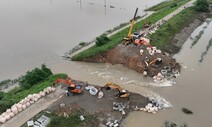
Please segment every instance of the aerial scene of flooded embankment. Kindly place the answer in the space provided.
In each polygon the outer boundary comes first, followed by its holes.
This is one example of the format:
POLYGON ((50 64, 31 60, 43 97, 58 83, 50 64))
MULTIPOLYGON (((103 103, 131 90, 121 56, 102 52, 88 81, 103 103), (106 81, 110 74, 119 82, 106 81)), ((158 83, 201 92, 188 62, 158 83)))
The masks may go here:
POLYGON ((5 127, 19 126, 24 127, 56 127, 60 126, 81 127, 87 126, 92 127, 138 127, 142 126, 149 127, 210 127, 210 118, 212 114, 210 108, 212 104, 209 100, 211 95, 210 65, 212 64, 211 57, 212 35, 211 0, 133 0, 86 0, 59 1, 51 0, 22 0, 18 1, 12 0, 2 0, 0 6, 0 24, 1 28, 0 47, 0 117, 0 126, 5 127))

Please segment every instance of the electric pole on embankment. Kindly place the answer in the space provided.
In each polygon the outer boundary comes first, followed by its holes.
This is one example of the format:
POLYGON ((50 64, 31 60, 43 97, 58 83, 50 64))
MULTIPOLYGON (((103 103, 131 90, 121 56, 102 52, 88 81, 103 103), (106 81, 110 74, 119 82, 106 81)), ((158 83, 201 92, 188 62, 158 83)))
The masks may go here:
POLYGON ((104 4, 105 10, 105 16, 106 14, 106 0, 104 0, 104 4))

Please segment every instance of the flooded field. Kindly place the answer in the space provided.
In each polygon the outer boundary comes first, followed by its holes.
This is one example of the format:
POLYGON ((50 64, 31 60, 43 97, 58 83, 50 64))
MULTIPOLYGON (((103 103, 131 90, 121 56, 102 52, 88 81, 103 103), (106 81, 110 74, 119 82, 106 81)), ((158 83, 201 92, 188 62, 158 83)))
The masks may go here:
POLYGON ((182 50, 174 57, 183 65, 181 76, 176 80, 177 84, 175 86, 169 87, 164 88, 158 87, 153 88, 153 89, 171 103, 173 107, 169 109, 162 111, 155 115, 153 115, 141 112, 137 112, 133 113, 124 121, 124 125, 127 127, 133 126, 138 127, 142 125, 152 127, 159 127, 159 125, 162 125, 165 120, 173 121, 181 125, 185 122, 190 127, 211 127, 211 122, 210 118, 212 114, 211 108, 212 104, 210 97, 212 96, 211 89, 212 89, 211 80, 212 70, 211 72, 212 58, 212 49, 208 48, 212 45, 210 41, 212 38, 211 34, 212 26, 211 18, 210 21, 203 24, 195 30, 187 40, 183 46, 182 50), (184 114, 180 109, 184 107, 188 108, 195 113, 192 115, 188 115, 184 114), (201 31, 205 31, 194 46, 195 37, 198 36, 201 31))

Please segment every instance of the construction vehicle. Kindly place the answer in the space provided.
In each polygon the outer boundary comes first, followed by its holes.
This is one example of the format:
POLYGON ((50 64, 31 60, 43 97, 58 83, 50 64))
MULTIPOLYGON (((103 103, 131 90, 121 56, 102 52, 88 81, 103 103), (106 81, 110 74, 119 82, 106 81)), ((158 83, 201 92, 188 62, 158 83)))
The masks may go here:
POLYGON ((153 59, 153 60, 149 62, 149 66, 153 65, 157 67, 162 64, 162 59, 160 58, 157 58, 153 59))
POLYGON ((69 78, 65 79, 58 79, 53 83, 57 84, 61 83, 67 85, 68 85, 66 92, 66 94, 68 97, 71 93, 73 95, 76 94, 81 94, 83 92, 83 88, 82 85, 77 85, 69 78))
POLYGON ((133 36, 131 35, 132 33, 132 31, 134 24, 137 13, 138 9, 137 7, 133 18, 131 21, 130 30, 129 28, 128 36, 124 38, 124 42, 123 43, 125 46, 133 42, 134 40, 133 36))
POLYGON ((118 91, 117 95, 116 93, 115 96, 116 97, 121 98, 125 98, 129 99, 130 95, 127 90, 122 89, 120 86, 111 82, 108 83, 104 86, 107 90, 112 88, 113 89, 119 90, 118 91))

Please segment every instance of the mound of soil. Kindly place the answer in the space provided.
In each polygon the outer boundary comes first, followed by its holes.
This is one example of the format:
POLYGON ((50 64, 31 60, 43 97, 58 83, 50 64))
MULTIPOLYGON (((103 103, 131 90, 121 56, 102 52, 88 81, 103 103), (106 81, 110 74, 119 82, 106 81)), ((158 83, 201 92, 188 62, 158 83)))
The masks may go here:
MULTIPOLYGON (((104 97, 100 99, 97 98, 97 96, 94 96, 89 93, 89 91, 84 90, 82 94, 78 95, 70 96, 64 96, 59 99, 51 105, 48 109, 49 111, 53 111, 58 113, 59 114, 63 114, 64 112, 68 114, 73 111, 76 110, 82 109, 91 114, 94 114, 99 120, 99 122, 104 124, 105 125, 108 119, 118 119, 120 123, 125 117, 126 117, 129 112, 134 111, 133 107, 137 106, 140 107, 145 107, 148 103, 149 102, 148 98, 136 93, 130 92, 130 99, 124 98, 115 98, 114 94, 118 92, 115 89, 107 90, 104 88, 102 88, 103 94, 104 92, 104 97), (121 112, 113 110, 113 104, 114 102, 126 104, 128 104, 128 108, 125 108, 126 115, 122 115, 121 112), (65 103, 64 107, 59 106, 63 103, 65 103)), ((76 84, 81 84, 84 88, 87 84, 86 83, 80 81, 76 81, 75 80, 76 84)), ((90 84, 87 85, 90 85, 95 86, 96 88, 100 87, 90 84)), ((62 86, 60 87, 64 88, 66 87, 62 86)))
POLYGON ((119 44, 118 46, 108 51, 97 55, 91 58, 87 58, 82 61, 92 62, 107 63, 118 64, 122 64, 140 73, 143 73, 145 69, 146 72, 147 70, 147 74, 152 77, 156 75, 160 72, 162 68, 166 66, 170 66, 172 69, 180 71, 181 66, 180 65, 180 64, 176 62, 176 60, 166 53, 159 53, 154 55, 150 55, 147 49, 146 50, 146 46, 139 46, 139 47, 133 44, 127 45, 129 46, 124 46, 123 44, 119 44), (158 66, 154 66, 154 65, 147 67, 144 61, 146 60, 146 56, 150 62, 156 58, 162 58, 163 62, 158 66), (143 49, 144 51, 143 55, 140 55, 140 49, 143 49))

